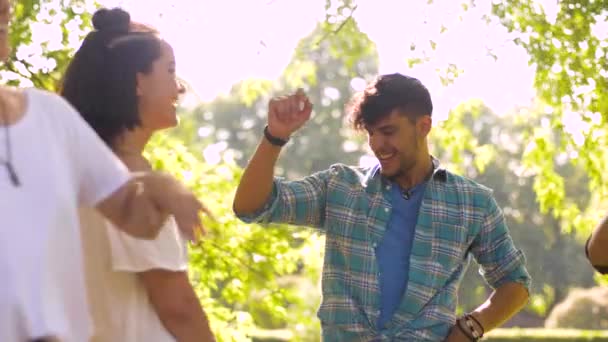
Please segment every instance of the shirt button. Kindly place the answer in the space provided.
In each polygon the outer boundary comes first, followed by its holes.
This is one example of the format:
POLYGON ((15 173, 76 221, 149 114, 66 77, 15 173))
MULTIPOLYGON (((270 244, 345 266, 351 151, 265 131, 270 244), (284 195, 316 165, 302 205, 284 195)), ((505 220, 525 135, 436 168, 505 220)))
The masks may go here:
POLYGON ((386 190, 390 190, 390 185, 388 185, 386 186, 385 187, 386 190))
POLYGON ((377 247, 377 243, 374 242, 372 245, 373 248, 376 248, 377 247))
POLYGON ((384 210, 387 214, 389 212, 389 208, 384 208, 384 210))

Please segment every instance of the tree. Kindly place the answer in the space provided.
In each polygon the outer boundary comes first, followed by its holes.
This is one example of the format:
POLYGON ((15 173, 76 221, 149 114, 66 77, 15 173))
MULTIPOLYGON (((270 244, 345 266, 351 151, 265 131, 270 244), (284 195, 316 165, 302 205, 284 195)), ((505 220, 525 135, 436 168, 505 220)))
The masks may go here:
MULTIPOLYGON (((212 165, 203 162, 189 151, 181 142, 171 138, 160 136, 147 145, 147 155, 155 169, 167 171, 176 176, 205 201, 217 217, 217 221, 206 221, 205 225, 210 231, 200 244, 190 246, 190 275, 203 306, 210 316, 213 330, 219 334, 221 341, 247 341, 257 328, 255 313, 251 309, 251 302, 255 299, 255 307, 274 320, 291 323, 288 327, 296 329, 296 322, 291 319, 296 317, 312 326, 314 316, 303 317, 297 316, 302 310, 294 310, 295 317, 288 317, 287 308, 290 303, 299 304, 299 308, 306 308, 306 293, 299 293, 297 287, 284 287, 279 285, 282 277, 302 270, 301 260, 312 257, 307 254, 319 247, 315 238, 311 237, 312 231, 295 230, 283 225, 263 226, 244 224, 233 216, 231 204, 241 170, 234 165, 223 163, 212 165)), ((312 278, 317 277, 320 263, 306 269, 312 278)))
POLYGON ((94 0, 63 0, 59 1, 47 0, 21 0, 14 3, 11 24, 10 44, 12 49, 9 59, 0 75, 5 82, 15 85, 23 83, 52 91, 56 89, 62 74, 68 63, 74 48, 82 39, 84 35, 91 25, 92 14, 95 8, 94 0))
MULTIPOLYGON (((449 167, 493 189, 495 198, 503 210, 513 238, 516 244, 526 255, 528 268, 533 278, 532 299, 528 308, 542 317, 546 316, 553 306, 565 298, 570 288, 574 286, 591 286, 593 282, 593 270, 578 266, 585 263, 582 244, 573 232, 563 232, 560 222, 548 213, 540 213, 534 205, 537 195, 533 189, 534 174, 527 169, 521 160, 526 148, 527 137, 543 122, 550 120, 550 114, 543 113, 541 108, 521 108, 514 113, 500 116, 494 113, 480 101, 476 100, 461 104, 451 112, 449 118, 433 131, 432 142, 436 153, 442 160, 449 161, 449 167), (443 134, 445 129, 450 134, 443 134)), ((460 304, 466 310, 473 309, 486 299, 490 288, 480 285, 477 267, 470 267, 461 287, 460 304)), ((563 162, 556 170, 559 176, 570 180, 567 190, 576 196, 572 199, 586 207, 589 202, 589 192, 582 190, 587 188, 588 178, 582 168, 563 162)))
POLYGON ((245 80, 234 86, 229 96, 218 98, 210 103, 201 105, 192 115, 185 114, 185 121, 191 120, 205 138, 193 136, 194 130, 191 125, 175 133, 185 139, 189 134, 192 143, 197 143, 201 146, 210 143, 209 138, 214 141, 225 142, 223 146, 234 151, 236 160, 242 167, 256 148, 266 121, 267 104, 270 97, 292 92, 299 87, 304 87, 314 106, 314 116, 293 138, 285 153, 279 161, 279 165, 290 178, 306 175, 329 167, 332 163, 339 162, 356 165, 364 147, 362 137, 343 127, 344 106, 353 93, 353 84, 365 83, 364 79, 370 79, 377 74, 377 55, 373 43, 358 30, 355 21, 351 20, 342 27, 352 33, 348 40, 342 41, 339 46, 348 46, 357 51, 357 60, 324 40, 317 46, 317 37, 322 31, 321 26, 299 43, 295 55, 280 79, 275 82, 264 80, 245 80))
MULTIPOLYGON (((293 231, 284 226, 263 227, 243 224, 234 217, 231 208, 232 195, 241 171, 234 164, 224 163, 213 165, 205 163, 194 155, 181 143, 167 137, 160 136, 147 146, 147 155, 152 161, 155 168, 176 175, 199 195, 217 216, 218 221, 205 223, 211 233, 200 244, 190 246, 190 274, 198 295, 209 316, 213 328, 221 341, 249 341, 256 328, 255 315, 250 312, 249 304, 253 298, 257 298, 256 306, 275 319, 281 319, 295 329, 295 318, 312 326, 313 315, 301 316, 302 310, 294 310, 295 315, 286 315, 287 303, 293 303, 303 308, 309 307, 302 295, 296 292, 297 288, 281 287, 278 282, 281 277, 302 269, 301 259, 311 257, 304 254, 316 249, 308 231, 293 231), (263 291, 264 297, 254 297, 263 291)), ((94 4, 87 0, 25 0, 15 3, 11 29, 12 55, 1 76, 9 84, 33 85, 54 92, 75 47, 90 28, 94 4), (45 37, 40 34, 44 29, 45 37)), ((304 270, 313 278, 318 273, 313 266, 304 270)))
MULTIPOLYGON (((498 200, 510 208, 513 221, 524 220, 511 227, 518 240, 559 248, 567 255, 579 255, 569 232, 572 227, 584 235, 596 221, 608 189, 605 170, 606 156, 603 147, 606 143, 608 41, 595 30, 607 15, 607 1, 560 1, 555 19, 532 0, 510 0, 495 3, 483 20, 497 20, 514 34, 513 39, 527 51, 537 70, 536 87, 543 105, 542 115, 531 120, 536 126, 505 125, 523 155, 519 164, 524 175, 504 172, 521 154, 491 147, 486 141, 501 145, 477 129, 473 121, 456 115, 437 142, 456 162, 460 152, 464 172, 491 185, 501 180, 512 189, 523 179, 523 187, 514 199, 510 193, 497 193, 498 200), (564 120, 573 118, 587 126, 578 141, 564 120), (531 186, 543 212, 551 212, 556 219, 534 213, 527 199, 531 199, 531 186), (525 222, 539 217, 543 228, 530 233, 525 222), (581 185, 586 183, 591 193, 580 191, 581 185)), ((297 141, 282 161, 289 178, 323 168, 335 160, 355 163, 363 148, 362 139, 338 128, 342 106, 351 93, 350 81, 369 78, 377 72, 374 45, 359 30, 351 15, 357 10, 356 2, 349 0, 326 0, 327 19, 313 34, 302 41, 284 77, 276 82, 253 80, 243 82, 234 88, 231 97, 214 101, 214 107, 203 107, 191 120, 187 114, 180 137, 201 133, 202 138, 186 140, 190 148, 202 149, 217 141, 235 150, 223 155, 225 161, 231 154, 241 163, 258 141, 269 96, 307 83, 314 103, 322 104, 308 130, 293 139, 297 141), (218 121, 218 127, 208 124, 199 125, 201 119, 218 121), (324 126, 339 134, 322 134, 324 126)), ((243 340, 254 327, 256 318, 250 313, 249 298, 260 298, 256 307, 286 321, 285 304, 302 302, 294 292, 277 286, 281 276, 302 271, 301 261, 306 250, 316 250, 304 256, 320 255, 308 232, 276 226, 264 228, 240 223, 230 213, 230 195, 240 171, 232 164, 221 160, 216 164, 202 162, 190 150, 170 138, 162 138, 150 145, 149 153, 159 167, 181 176, 209 202, 220 218, 217 223, 209 223, 213 234, 199 246, 192 246, 193 274, 201 299, 211 315, 213 327, 222 332, 223 340, 243 340)), ((0 76, 10 84, 23 83, 54 91, 72 51, 88 28, 95 4, 92 0, 21 0, 15 3, 11 37, 13 55, 0 76)), ((311 263, 302 269, 318 277, 318 269, 311 263)), ((547 265, 560 259, 549 252, 547 265)), ((547 298, 560 295, 547 291, 547 298)), ((410 62, 424 62, 424 56, 410 62)), ((547 283, 561 281, 547 277, 547 283)), ((471 0, 464 8, 476 6, 471 0)), ((509 124, 500 120, 496 125, 509 124)), ((543 268, 534 274, 545 273, 543 268)))
MULTIPOLYGON (((608 16, 608 0, 572 0, 542 3, 534 0, 493 1, 488 12, 484 12, 479 20, 489 23, 500 22, 512 35, 512 40, 528 52, 530 64, 536 67, 535 86, 539 99, 550 113, 549 124, 535 129, 526 138, 526 152, 522 159, 526 168, 535 174, 534 187, 541 212, 551 212, 560 222, 562 229, 567 232, 573 229, 585 237, 598 220, 597 206, 586 208, 572 199, 572 194, 567 192, 564 177, 559 175, 556 170, 564 160, 583 167, 589 177, 588 185, 594 196, 599 197, 597 204, 604 208, 607 204, 602 199, 608 194, 607 156, 605 147, 608 143, 608 36, 605 31, 605 23, 608 16)), ((350 15, 357 7, 353 0, 326 0, 327 22, 325 26, 327 34, 346 35, 350 33, 339 31, 340 25, 350 19, 350 15)), ((482 4, 474 0, 462 1, 463 12, 482 4)), ((426 54, 422 51, 422 57, 409 60, 413 64, 427 61, 426 54)), ((456 78, 459 73, 451 73, 456 78)), ((429 6, 435 1, 428 1, 429 6)))
POLYGON ((549 127, 535 131, 530 137, 531 148, 524 159, 532 170, 536 172, 535 188, 542 211, 552 210, 555 216, 562 219, 562 225, 565 229, 576 228, 586 235, 596 221, 595 215, 584 214, 585 208, 571 198, 571 194, 566 191, 565 179, 555 172, 560 156, 566 154, 573 163, 582 166, 590 177, 589 189, 603 197, 608 193, 608 177, 605 172, 606 166, 606 157, 608 109, 608 57, 608 36, 600 31, 608 16, 608 1, 579 0, 561 1, 556 4, 555 16, 550 15, 546 8, 528 0, 513 0, 493 4, 492 12, 508 30, 514 34, 516 43, 528 51, 530 62, 536 66, 535 86, 539 97, 552 111, 549 127), (557 144, 545 144, 544 139, 550 130, 559 139, 557 144), (573 130, 567 122, 581 122, 582 131, 573 130))
MULTIPOLYGON (((300 42, 292 60, 281 77, 275 82, 264 80, 245 80, 234 86, 230 94, 200 106, 191 113, 181 113, 182 121, 179 128, 173 131, 171 136, 180 139, 195 150, 210 150, 223 151, 215 155, 229 160, 233 159, 243 165, 258 143, 266 120, 267 103, 270 97, 292 91, 298 87, 304 87, 315 106, 314 118, 294 138, 279 162, 288 178, 303 176, 325 168, 338 161, 355 164, 362 153, 363 143, 360 136, 352 136, 352 132, 342 129, 344 105, 353 92, 352 83, 364 83, 363 78, 372 78, 377 72, 377 56, 373 44, 361 32, 353 45, 362 50, 364 57, 356 61, 334 49, 326 40, 317 45, 316 37, 322 28, 318 28, 300 42)), ((320 298, 317 281, 320 273, 322 244, 316 235, 311 236, 306 229, 290 228, 290 234, 301 237, 296 239, 285 237, 295 249, 318 250, 313 260, 309 254, 300 260, 302 267, 294 274, 277 278, 283 289, 292 289, 301 296, 291 295, 283 304, 291 309, 289 317, 269 313, 268 307, 260 309, 260 298, 267 298, 268 292, 260 289, 251 293, 250 299, 242 309, 252 314, 252 321, 265 328, 295 327, 294 338, 306 340, 308 334, 315 341, 318 337, 318 324, 315 314, 320 298), (308 293, 308 300, 301 298, 308 293)), ((344 28, 357 30, 356 22, 350 21, 344 28)), ((264 234, 273 234, 267 230, 264 234)))

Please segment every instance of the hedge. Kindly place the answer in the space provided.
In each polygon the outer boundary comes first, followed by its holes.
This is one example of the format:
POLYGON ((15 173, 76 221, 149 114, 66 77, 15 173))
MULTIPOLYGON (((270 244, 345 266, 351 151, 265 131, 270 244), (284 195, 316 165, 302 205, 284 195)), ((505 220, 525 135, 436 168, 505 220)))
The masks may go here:
POLYGON ((527 329, 511 328, 509 329, 497 329, 489 333, 486 338, 482 339, 485 341, 498 342, 525 341, 550 342, 563 342, 567 341, 571 342, 586 341, 608 341, 608 330, 588 330, 566 329, 544 329, 540 328, 536 329, 527 329))
MULTIPOLYGON (((528 329, 511 328, 507 329, 497 329, 488 334, 482 341, 499 342, 510 342, 514 341, 537 342, 575 342, 590 341, 599 342, 608 341, 608 330, 588 330, 566 329, 528 329)), ((284 330, 260 330, 253 339, 254 342, 276 342, 289 341, 291 338, 291 332, 284 330)))

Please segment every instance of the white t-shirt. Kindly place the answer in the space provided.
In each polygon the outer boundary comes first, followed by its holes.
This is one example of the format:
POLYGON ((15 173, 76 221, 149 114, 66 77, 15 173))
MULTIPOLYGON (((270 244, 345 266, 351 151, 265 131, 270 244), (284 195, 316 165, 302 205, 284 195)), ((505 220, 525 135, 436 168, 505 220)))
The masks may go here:
POLYGON ((174 271, 187 271, 187 252, 186 245, 173 218, 168 219, 155 240, 144 240, 136 239, 118 230, 93 209, 81 209, 80 213, 85 267, 86 282, 94 332, 92 342, 137 341, 163 342, 176 341, 162 324, 147 295, 146 290, 138 277, 137 272, 159 269, 174 271))
MULTIPOLYGON (((82 342, 89 338, 91 331, 84 283, 82 255, 78 211, 79 206, 92 207, 122 186, 130 177, 128 170, 72 107, 59 96, 36 89, 26 89, 25 93, 27 104, 26 113, 22 119, 9 127, 12 152, 12 162, 21 181, 21 187, 13 186, 4 167, 0 167, 0 269, 0 341, 19 342, 36 337, 53 336, 63 342, 82 342)), ((5 127, 0 127, 0 158, 7 159, 4 142, 5 127)))

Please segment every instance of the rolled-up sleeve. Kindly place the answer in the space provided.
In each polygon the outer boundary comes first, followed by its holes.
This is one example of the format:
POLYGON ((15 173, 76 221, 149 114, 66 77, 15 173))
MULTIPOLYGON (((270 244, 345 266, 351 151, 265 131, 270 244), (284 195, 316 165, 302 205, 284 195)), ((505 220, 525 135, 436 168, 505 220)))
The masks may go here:
POLYGON ((531 278, 525 266, 526 262, 525 256, 523 252, 516 248, 511 237, 502 212, 493 197, 489 195, 484 218, 480 231, 473 243, 471 251, 476 260, 481 267, 480 271, 484 278, 493 288, 497 288, 506 283, 511 282, 516 282, 522 284, 530 293, 531 278))
POLYGON ((278 192, 277 189, 281 180, 279 178, 275 178, 273 182, 273 188, 270 196, 267 200, 263 207, 253 213, 247 214, 241 214, 235 211, 235 215, 242 221, 246 223, 268 223, 271 213, 276 212, 276 207, 278 203, 279 197, 277 196, 278 192))
POLYGON ((296 181, 286 181, 278 177, 274 179, 272 191, 264 206, 256 212, 244 215, 244 214, 235 213, 240 220, 247 223, 259 223, 263 224, 272 223, 284 223, 323 229, 324 223, 328 180, 331 174, 331 170, 325 170, 296 181))

